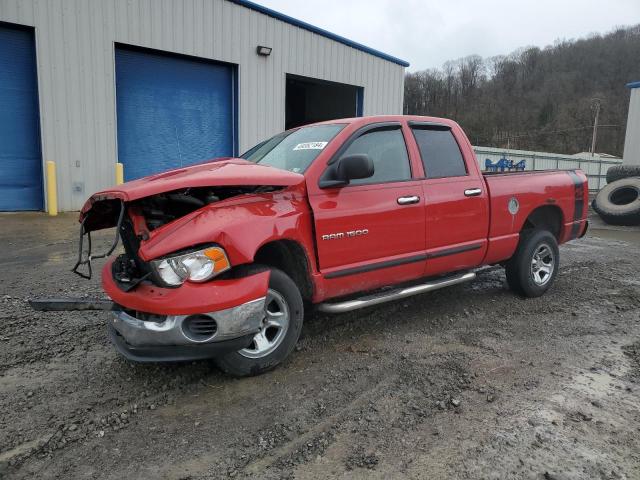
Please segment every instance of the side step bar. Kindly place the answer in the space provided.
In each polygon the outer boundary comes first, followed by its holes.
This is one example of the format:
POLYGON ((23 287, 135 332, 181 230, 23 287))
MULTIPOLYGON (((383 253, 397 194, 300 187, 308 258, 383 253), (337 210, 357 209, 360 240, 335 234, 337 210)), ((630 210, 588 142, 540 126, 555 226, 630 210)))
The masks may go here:
POLYGON ((387 291, 347 301, 335 303, 322 303, 317 305, 317 310, 327 313, 342 313, 391 301, 400 299, 454 285, 470 281, 476 278, 476 273, 471 272, 463 274, 444 278, 404 288, 387 291))

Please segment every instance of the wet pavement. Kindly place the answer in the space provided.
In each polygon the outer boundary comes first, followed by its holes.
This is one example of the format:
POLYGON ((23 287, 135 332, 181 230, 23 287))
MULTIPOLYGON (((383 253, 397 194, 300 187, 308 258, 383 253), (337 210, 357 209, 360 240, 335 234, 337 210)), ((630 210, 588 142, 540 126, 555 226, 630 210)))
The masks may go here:
POLYGON ((623 241, 636 246, 640 245, 640 227, 630 226, 616 226, 608 225, 602 221, 598 215, 592 214, 589 218, 590 225, 589 229, 590 231, 589 235, 595 237, 606 239, 623 241))
MULTIPOLYGON (((640 479, 640 239, 640 227, 608 227, 593 216, 587 237, 561 247, 561 267, 555 286, 541 299, 520 299, 507 290, 502 268, 486 270, 477 281, 374 308, 333 316, 308 313, 298 350, 279 368, 260 377, 238 380, 222 375, 210 361, 173 365, 136 365, 121 359, 106 340, 105 327, 108 312, 34 313, 25 302, 32 296, 102 296, 98 277, 86 282, 69 272, 77 254, 77 213, 51 218, 41 214, 0 214, 0 478, 385 478, 445 478, 640 479)), ((96 235, 95 252, 107 247, 112 239, 110 231, 96 235)))

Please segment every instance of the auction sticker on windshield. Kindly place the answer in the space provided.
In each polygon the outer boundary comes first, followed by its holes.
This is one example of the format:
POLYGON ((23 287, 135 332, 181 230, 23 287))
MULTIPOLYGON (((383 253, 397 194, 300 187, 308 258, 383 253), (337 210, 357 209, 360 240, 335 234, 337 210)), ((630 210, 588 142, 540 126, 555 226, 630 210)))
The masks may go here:
POLYGON ((300 143, 296 145, 293 149, 294 151, 297 150, 322 150, 326 146, 328 142, 306 142, 304 143, 300 143))

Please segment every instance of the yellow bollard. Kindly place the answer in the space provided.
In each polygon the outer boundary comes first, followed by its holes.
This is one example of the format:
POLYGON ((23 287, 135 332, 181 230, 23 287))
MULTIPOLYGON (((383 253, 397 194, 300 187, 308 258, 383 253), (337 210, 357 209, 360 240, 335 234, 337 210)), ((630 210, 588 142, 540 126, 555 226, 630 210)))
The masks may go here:
POLYGON ((115 165, 116 165, 116 185, 119 185, 124 183, 124 168, 122 163, 117 162, 115 165))
POLYGON ((47 204, 48 214, 51 216, 57 216, 58 212, 57 193, 56 166, 54 161, 46 161, 46 184, 47 204))

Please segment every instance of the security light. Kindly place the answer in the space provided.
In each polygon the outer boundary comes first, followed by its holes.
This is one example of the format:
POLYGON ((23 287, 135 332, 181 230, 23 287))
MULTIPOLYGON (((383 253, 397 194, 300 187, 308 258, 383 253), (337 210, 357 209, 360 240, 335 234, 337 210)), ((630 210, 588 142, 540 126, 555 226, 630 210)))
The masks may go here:
POLYGON ((270 47, 262 46, 258 46, 257 49, 257 54, 263 56, 268 56, 271 54, 272 50, 272 48, 270 47))

